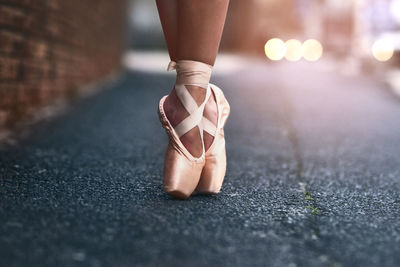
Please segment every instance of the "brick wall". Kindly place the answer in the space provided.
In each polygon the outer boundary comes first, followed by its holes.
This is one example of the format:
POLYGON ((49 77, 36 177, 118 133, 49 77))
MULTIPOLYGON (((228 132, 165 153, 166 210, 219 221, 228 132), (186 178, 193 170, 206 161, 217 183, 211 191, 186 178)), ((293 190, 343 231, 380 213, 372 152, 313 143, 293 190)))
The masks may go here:
POLYGON ((5 128, 13 127, 16 123, 29 117, 41 108, 55 103, 59 100, 75 94, 87 84, 106 76, 119 68, 122 48, 122 36, 124 17, 124 0, 0 0, 0 131, 5 128))

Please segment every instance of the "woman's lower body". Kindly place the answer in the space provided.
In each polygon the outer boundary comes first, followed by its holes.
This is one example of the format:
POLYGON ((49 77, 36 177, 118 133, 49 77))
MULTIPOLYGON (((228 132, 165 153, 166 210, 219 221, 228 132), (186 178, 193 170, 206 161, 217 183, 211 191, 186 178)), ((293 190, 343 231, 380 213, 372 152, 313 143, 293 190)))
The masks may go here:
POLYGON ((164 177, 163 182, 165 191, 176 198, 188 198, 194 191, 211 194, 219 192, 225 175, 226 164, 225 143, 223 128, 229 113, 229 105, 220 89, 216 86, 209 83, 212 69, 218 50, 226 15, 229 0, 157 0, 157 5, 171 61, 169 68, 177 70, 177 78, 176 83, 170 94, 161 99, 159 109, 160 119, 169 136, 169 141, 164 166, 164 177))

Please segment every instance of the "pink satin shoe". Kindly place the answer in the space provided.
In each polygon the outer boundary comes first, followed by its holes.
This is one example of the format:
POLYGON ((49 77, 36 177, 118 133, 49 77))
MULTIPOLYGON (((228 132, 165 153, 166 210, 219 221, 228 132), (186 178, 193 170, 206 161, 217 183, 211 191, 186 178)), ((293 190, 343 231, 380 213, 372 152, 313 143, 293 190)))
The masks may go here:
MULTIPOLYGON (((225 146, 224 127, 230 113, 230 106, 222 91, 217 85, 209 84, 211 89, 214 94, 217 106, 218 116, 217 126, 216 126, 204 116, 201 123, 204 130, 205 131, 214 137, 214 139, 211 145, 205 153, 205 161, 198 184, 195 189, 195 193, 212 194, 216 194, 220 192, 224 179, 226 171, 226 153, 225 146)), ((172 70, 176 69, 176 62, 171 61, 168 66, 168 70, 172 70)))
POLYGON ((176 63, 177 75, 177 80, 175 86, 175 90, 179 99, 189 114, 190 115, 173 128, 164 111, 164 102, 167 96, 164 96, 160 101, 158 110, 159 118, 169 137, 169 142, 166 153, 163 174, 163 182, 164 190, 170 195, 176 198, 185 199, 189 197, 193 192, 198 184, 205 164, 205 153, 203 137, 203 126, 202 122, 204 107, 208 100, 211 94, 211 90, 208 84, 210 78, 212 67, 206 64, 199 62, 187 60, 181 60, 176 63), (180 137, 195 127, 198 127, 203 148, 202 155, 197 158, 192 155, 181 142, 180 137), (192 85, 204 88, 206 91, 206 98, 199 107, 196 102, 188 91, 185 85, 192 85))
POLYGON ((215 96, 218 112, 218 116, 217 127, 210 121, 207 118, 203 117, 203 127, 205 131, 215 137, 211 145, 205 153, 205 164, 203 168, 199 183, 196 188, 195 191, 199 193, 210 194, 216 194, 220 192, 226 171, 226 153, 225 146, 224 127, 230 113, 230 106, 221 89, 215 85, 209 84, 215 96))

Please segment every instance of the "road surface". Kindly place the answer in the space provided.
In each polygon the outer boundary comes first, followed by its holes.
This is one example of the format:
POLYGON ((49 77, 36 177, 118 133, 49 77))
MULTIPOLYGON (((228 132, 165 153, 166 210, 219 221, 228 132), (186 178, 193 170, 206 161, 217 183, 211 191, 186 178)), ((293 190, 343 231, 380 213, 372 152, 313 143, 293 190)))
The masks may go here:
POLYGON ((18 138, 16 144, 2 144, 0 151, 0 266, 302 266, 400 266, 400 101, 390 94, 382 84, 367 76, 349 76, 324 68, 323 63, 270 63, 254 61, 225 73, 216 75, 213 81, 223 89, 231 106, 231 115, 226 126, 228 169, 221 194, 214 196, 195 195, 186 201, 173 200, 162 191, 162 166, 167 137, 158 120, 156 111, 159 99, 169 91, 175 80, 171 74, 132 71, 125 71, 112 81, 99 85, 103 89, 96 95, 76 102, 68 112, 34 125, 28 134, 18 138))

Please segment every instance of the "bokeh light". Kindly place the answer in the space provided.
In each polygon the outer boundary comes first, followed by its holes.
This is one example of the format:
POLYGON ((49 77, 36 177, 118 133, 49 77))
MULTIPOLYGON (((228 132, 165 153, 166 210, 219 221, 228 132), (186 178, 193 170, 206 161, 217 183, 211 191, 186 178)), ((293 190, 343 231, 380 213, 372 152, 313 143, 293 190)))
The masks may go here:
POLYGON ((394 18, 396 21, 396 22, 400 24, 400 0, 394 0, 391 2, 390 9, 391 13, 394 18))
POLYGON ((286 49, 285 58, 290 61, 297 61, 301 59, 302 55, 302 45, 300 41, 293 39, 291 39, 285 42, 286 49))
POLYGON ((323 52, 323 48, 320 42, 314 39, 311 39, 307 40, 303 43, 302 48, 304 58, 309 61, 316 61, 321 58, 323 52))
POLYGON ((372 53, 376 60, 377 59, 379 61, 387 61, 392 57, 394 52, 394 48, 392 44, 389 40, 381 39, 379 39, 373 43, 372 49, 372 53))
POLYGON ((285 56, 286 48, 285 44, 281 39, 277 38, 273 38, 273 39, 268 40, 264 47, 266 56, 271 60, 278 61, 276 60, 280 60, 285 56))

